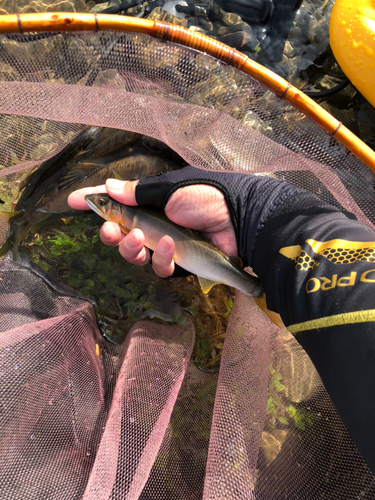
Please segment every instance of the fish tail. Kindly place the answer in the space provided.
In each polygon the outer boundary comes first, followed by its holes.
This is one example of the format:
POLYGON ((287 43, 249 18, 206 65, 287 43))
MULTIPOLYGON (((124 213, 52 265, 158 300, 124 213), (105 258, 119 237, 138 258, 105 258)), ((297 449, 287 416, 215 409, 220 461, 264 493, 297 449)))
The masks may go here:
POLYGON ((11 246, 10 240, 7 238, 0 248, 0 257, 4 256, 9 250, 11 246))
POLYGON ((0 257, 2 257, 8 253, 11 254, 12 261, 16 259, 14 257, 18 255, 17 240, 17 238, 12 234, 10 235, 9 235, 0 248, 0 257))
POLYGON ((24 212, 22 211, 15 212, 9 211, 0 211, 0 215, 8 221, 19 218, 20 216, 24 214, 24 212))
POLYGON ((27 220, 24 220, 13 220, 10 226, 6 239, 0 248, 0 258, 9 252, 13 255, 18 255, 18 251, 17 247, 19 243, 28 232, 30 228, 30 225, 27 220))

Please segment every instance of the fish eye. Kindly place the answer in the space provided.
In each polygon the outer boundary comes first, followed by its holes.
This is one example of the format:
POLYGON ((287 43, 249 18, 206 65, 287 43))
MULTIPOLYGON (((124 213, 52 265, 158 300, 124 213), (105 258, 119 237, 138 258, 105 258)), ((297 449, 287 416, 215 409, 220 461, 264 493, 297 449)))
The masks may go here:
POLYGON ((100 206, 105 206, 106 204, 106 199, 104 198, 99 198, 98 203, 100 206))

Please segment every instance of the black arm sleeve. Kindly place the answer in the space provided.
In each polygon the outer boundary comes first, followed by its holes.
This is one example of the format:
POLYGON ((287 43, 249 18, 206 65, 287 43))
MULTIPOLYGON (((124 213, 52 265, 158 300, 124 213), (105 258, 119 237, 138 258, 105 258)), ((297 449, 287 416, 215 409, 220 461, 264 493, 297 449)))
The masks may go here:
POLYGON ((273 178, 218 172, 206 172, 189 166, 180 171, 167 173, 160 176, 142 179, 137 187, 136 196, 140 204, 151 203, 164 208, 171 194, 180 187, 193 184, 210 184, 221 190, 228 205, 236 235, 239 255, 245 263, 251 266, 263 282, 269 309, 280 314, 285 324, 311 357, 336 408, 359 450, 371 469, 375 474, 375 434, 373 427, 375 412, 375 398, 373 392, 375 379, 375 232, 367 226, 358 222, 351 214, 341 212, 326 204, 310 193, 273 178))
POLYGON ((355 220, 350 215, 320 207, 305 209, 301 200, 296 199, 286 204, 267 221, 257 239, 254 251, 254 268, 264 284, 268 308, 280 313, 284 322, 311 358, 336 408, 359 450, 374 474, 375 472, 375 435, 373 424, 375 413, 375 398, 373 392, 375 377, 375 231, 355 220))

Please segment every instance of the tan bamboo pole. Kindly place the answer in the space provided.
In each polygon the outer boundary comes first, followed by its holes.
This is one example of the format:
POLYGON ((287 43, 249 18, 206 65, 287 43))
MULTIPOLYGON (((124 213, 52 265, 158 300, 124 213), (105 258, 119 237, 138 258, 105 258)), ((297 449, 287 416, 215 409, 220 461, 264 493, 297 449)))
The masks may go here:
POLYGON ((113 30, 140 33, 170 41, 202 51, 236 68, 267 86, 271 90, 308 116, 325 129, 327 133, 334 137, 348 148, 351 152, 365 163, 375 173, 375 152, 337 120, 320 106, 302 92, 271 71, 252 60, 240 52, 222 43, 212 39, 200 33, 193 32, 185 28, 161 21, 157 21, 123 16, 88 13, 56 13, 16 14, 0 16, 0 33, 48 32, 113 30))

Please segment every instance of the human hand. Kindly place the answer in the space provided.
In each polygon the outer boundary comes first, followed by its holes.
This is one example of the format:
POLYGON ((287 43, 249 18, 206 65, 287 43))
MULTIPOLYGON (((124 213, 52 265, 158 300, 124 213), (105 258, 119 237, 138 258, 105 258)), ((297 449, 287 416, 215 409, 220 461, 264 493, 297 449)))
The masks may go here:
MULTIPOLYGON (((203 184, 196 184, 182 187, 178 189, 170 196, 164 210, 168 218, 175 223, 198 231, 215 246, 228 255, 237 255, 237 243, 227 204, 221 191, 215 187, 203 184)), ((119 246, 119 251, 123 258, 135 265, 145 265, 151 261, 149 249, 144 246, 145 240, 143 232, 139 229, 133 229, 129 234, 124 235, 117 224, 110 222, 105 222, 100 231, 100 236, 103 243, 110 246, 119 246)), ((108 179, 105 185, 89 188, 85 188, 71 193, 68 199, 68 204, 74 209, 83 210, 88 208, 84 198, 86 194, 107 192, 110 196, 119 202, 128 205, 137 205, 136 196, 136 188, 139 181, 121 181, 114 179, 108 179)), ((173 260, 174 252, 174 241, 168 236, 163 236, 160 241, 152 257, 152 263, 155 273, 164 278, 173 275, 175 265, 173 260)))

